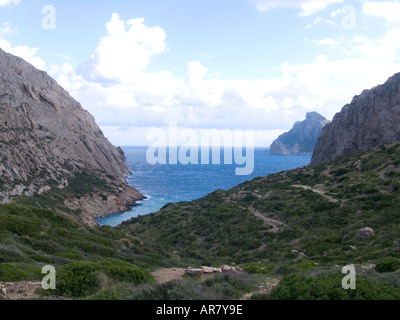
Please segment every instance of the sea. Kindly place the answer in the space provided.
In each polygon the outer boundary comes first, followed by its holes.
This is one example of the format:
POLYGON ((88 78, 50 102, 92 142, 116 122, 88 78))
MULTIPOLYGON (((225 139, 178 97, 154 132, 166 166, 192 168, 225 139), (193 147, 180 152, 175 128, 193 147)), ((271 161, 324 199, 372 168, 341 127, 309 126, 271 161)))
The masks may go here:
MULTIPOLYGON (((305 155, 271 155, 268 148, 254 148, 254 171, 249 175, 237 175, 236 168, 244 168, 246 164, 238 165, 233 152, 231 161, 224 161, 224 150, 220 150, 220 164, 213 164, 212 158, 213 150, 209 152, 209 164, 201 164, 201 149, 198 153, 199 164, 183 164, 179 161, 175 164, 169 163, 169 154, 167 154, 167 164, 150 164, 147 155, 148 147, 122 147, 127 159, 127 163, 133 173, 127 177, 128 184, 146 196, 145 200, 138 202, 138 206, 133 207, 131 211, 113 215, 96 220, 99 225, 108 225, 113 227, 134 217, 146 215, 159 210, 166 204, 193 200, 201 198, 218 189, 226 190, 248 180, 287 170, 293 169, 307 165, 311 162, 311 156, 305 155)), ((242 154, 247 156, 245 148, 242 154)))

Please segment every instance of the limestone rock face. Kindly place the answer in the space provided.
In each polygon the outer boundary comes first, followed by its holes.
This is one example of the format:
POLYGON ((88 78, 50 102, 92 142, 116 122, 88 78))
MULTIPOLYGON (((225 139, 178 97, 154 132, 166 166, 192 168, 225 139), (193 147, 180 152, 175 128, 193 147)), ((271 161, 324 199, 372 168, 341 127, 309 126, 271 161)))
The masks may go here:
POLYGON ((311 155, 313 152, 317 141, 321 134, 323 127, 330 122, 321 115, 316 112, 311 112, 306 114, 306 119, 301 122, 297 122, 290 131, 280 136, 274 141, 270 147, 271 154, 283 155, 296 154, 306 154, 311 155))
POLYGON ((342 155, 359 151, 364 151, 387 144, 392 144, 400 141, 400 72, 392 77, 384 84, 376 87, 370 90, 363 91, 360 95, 355 97, 351 103, 343 107, 342 111, 334 116, 333 121, 324 128, 316 146, 311 165, 317 165, 332 160, 337 157, 342 155))
MULTIPOLYGON (((110 182, 119 187, 121 191, 129 188, 126 183, 126 177, 130 172, 123 152, 120 148, 116 148, 107 140, 91 115, 46 73, 38 70, 22 59, 6 53, 0 49, 0 204, 8 203, 15 196, 23 195, 30 196, 47 192, 55 188, 62 189, 68 186, 69 180, 75 172, 83 169, 102 172, 107 176, 110 182)), ((144 197, 136 192, 136 199, 144 197)))

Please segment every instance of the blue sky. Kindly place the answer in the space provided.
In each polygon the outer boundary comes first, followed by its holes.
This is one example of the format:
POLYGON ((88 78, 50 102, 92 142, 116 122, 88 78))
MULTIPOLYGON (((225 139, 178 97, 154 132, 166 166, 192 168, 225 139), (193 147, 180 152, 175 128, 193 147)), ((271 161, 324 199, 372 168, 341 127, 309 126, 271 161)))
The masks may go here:
POLYGON ((317 111, 329 119, 362 90, 380 84, 400 69, 400 2, 396 0, 383 1, 351 0, 184 0, 84 1, 0 0, 0 47, 13 54, 18 55, 51 75, 94 116, 106 135, 114 144, 125 145, 145 144, 146 133, 152 128, 164 127, 172 121, 183 127, 198 129, 256 129, 256 145, 267 146, 282 132, 291 128, 294 122, 305 118, 306 112, 317 111), (44 29, 42 23, 44 19, 55 23, 54 29, 44 29), (56 15, 49 16, 50 11, 41 12, 45 6, 51 6, 56 15))

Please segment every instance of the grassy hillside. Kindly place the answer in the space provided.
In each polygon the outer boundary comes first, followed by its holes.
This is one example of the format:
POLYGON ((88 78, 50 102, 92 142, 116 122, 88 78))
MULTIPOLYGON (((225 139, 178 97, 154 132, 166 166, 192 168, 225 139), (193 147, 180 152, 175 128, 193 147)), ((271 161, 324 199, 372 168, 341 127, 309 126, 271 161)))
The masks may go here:
POLYGON ((56 295, 68 297, 82 297, 93 293, 104 287, 104 280, 111 285, 117 282, 138 283, 149 283, 154 282, 148 271, 159 265, 168 265, 168 257, 162 257, 159 251, 143 246, 139 239, 125 235, 109 227, 92 228, 74 220, 69 217, 53 211, 18 205, 0 206, 0 282, 9 282, 33 280, 41 280, 44 276, 41 272, 41 268, 45 265, 53 265, 57 271, 57 288, 56 295))
POLYGON ((280 285, 269 295, 261 293, 252 296, 257 299, 400 299, 400 157, 400 143, 367 152, 345 156, 323 166, 301 168, 255 179, 226 191, 219 190, 199 200, 167 205, 159 212, 133 219, 115 228, 105 227, 89 227, 64 214, 32 206, 36 202, 51 208, 51 202, 39 197, 32 202, 0 206, 0 281, 40 280, 43 276, 40 272, 43 265, 50 264, 57 268, 57 290, 51 294, 56 298, 61 297, 108 299, 118 298, 143 299, 237 299, 249 292, 257 292, 260 283, 274 279, 280 279, 280 285), (165 284, 156 284, 149 273, 158 267, 219 266, 223 263, 241 265, 246 273, 221 275, 205 281, 191 277, 165 284), (341 287, 341 267, 349 264, 357 264, 357 291, 344 291, 341 287), (364 227, 374 228, 374 235, 366 239, 358 239, 355 234, 364 227))
MULTIPOLYGON (((392 273, 390 280, 381 278, 376 270, 394 272, 400 268, 400 143, 367 152, 349 155, 337 159, 331 163, 315 167, 305 167, 260 178, 247 182, 227 191, 219 190, 199 200, 186 203, 168 204, 157 213, 133 219, 117 228, 124 233, 139 237, 146 243, 162 243, 167 251, 174 251, 180 258, 194 258, 207 265, 217 265, 221 263, 251 264, 269 268, 274 275, 282 276, 300 274, 307 276, 313 275, 312 280, 326 284, 333 278, 340 276, 341 265, 356 264, 362 266, 359 272, 364 274, 363 270, 368 270, 364 284, 365 289, 363 294, 341 297, 346 298, 370 299, 374 294, 368 294, 371 284, 380 283, 383 288, 390 288, 400 293, 400 277, 392 273), (366 227, 373 228, 375 235, 367 239, 359 239, 355 236, 359 230, 366 227), (328 273, 327 277, 315 278, 321 273, 328 273)), ((293 281, 283 281, 281 286, 293 285, 292 291, 301 282, 293 281)), ((379 298, 398 298, 395 293, 387 295, 381 292, 379 298)), ((294 298, 275 293, 274 298, 294 298)), ((320 296, 331 298, 328 294, 320 296)), ((380 292, 377 288, 371 292, 380 292)))
POLYGON ((119 227, 118 230, 139 237, 144 241, 162 243, 171 250, 176 250, 181 257, 194 257, 206 262, 220 261, 240 263, 259 261, 266 263, 275 263, 291 261, 298 257, 295 251, 305 253, 309 259, 321 265, 371 262, 375 263, 386 257, 400 257, 400 144, 368 152, 346 156, 328 164, 316 167, 307 167, 255 179, 227 191, 219 190, 199 200, 187 203, 168 204, 159 212, 146 216, 135 218, 119 227), (375 235, 367 240, 356 239, 357 231, 365 227, 374 228, 375 235), (360 168, 355 164, 360 161, 360 168))

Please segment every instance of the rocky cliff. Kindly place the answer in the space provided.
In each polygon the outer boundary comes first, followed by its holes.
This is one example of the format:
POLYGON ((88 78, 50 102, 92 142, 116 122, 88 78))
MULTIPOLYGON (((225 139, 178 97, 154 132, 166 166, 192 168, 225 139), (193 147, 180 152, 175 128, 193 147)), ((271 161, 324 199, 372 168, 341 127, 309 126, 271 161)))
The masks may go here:
POLYGON ((72 178, 77 183, 76 177, 78 173, 83 177, 95 176, 106 183, 108 190, 103 190, 98 186, 98 192, 91 193, 92 200, 101 193, 101 206, 91 208, 89 219, 84 205, 76 204, 73 198, 64 199, 66 206, 82 211, 81 219, 92 223, 94 218, 125 210, 135 201, 143 198, 142 194, 126 185, 126 177, 130 172, 123 151, 119 148, 115 148, 105 137, 91 115, 46 73, 38 70, 20 58, 8 54, 0 49, 0 204, 8 203, 17 196, 30 196, 67 188, 72 178))
POLYGON ((370 90, 363 91, 359 96, 355 96, 351 103, 343 107, 340 113, 336 114, 332 122, 324 128, 316 146, 311 165, 317 165, 331 160, 342 155, 359 151, 364 151, 387 144, 391 144, 400 141, 400 72, 392 77, 384 84, 376 87, 370 90))
POLYGON ((321 135, 322 129, 329 121, 324 118, 323 116, 316 112, 311 112, 306 114, 306 119, 301 122, 297 122, 290 131, 285 133, 277 138, 270 147, 271 154, 283 155, 294 154, 307 154, 311 155, 313 152, 318 139, 321 135))

